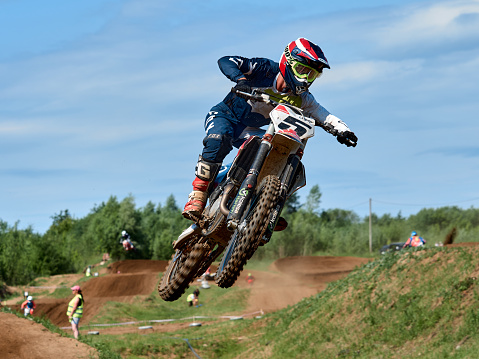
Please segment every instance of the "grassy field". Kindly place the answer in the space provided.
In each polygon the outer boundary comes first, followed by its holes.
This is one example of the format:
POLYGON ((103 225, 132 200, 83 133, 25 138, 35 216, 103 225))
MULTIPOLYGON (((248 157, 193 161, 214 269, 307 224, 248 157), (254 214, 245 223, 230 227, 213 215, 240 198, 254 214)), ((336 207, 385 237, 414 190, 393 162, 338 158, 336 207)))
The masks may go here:
POLYGON ((156 291, 144 300, 144 298, 133 304, 114 302, 109 305, 104 307, 101 311, 94 319, 91 323, 117 323, 119 318, 122 321, 143 321, 168 318, 169 319, 178 319, 195 316, 206 316, 217 317, 229 313, 240 313, 244 312, 246 302, 248 294, 248 289, 232 288, 225 290, 212 285, 210 289, 206 290, 200 288, 200 302, 202 306, 198 308, 194 307, 188 307, 186 303, 186 296, 194 290, 191 287, 179 300, 172 302, 166 302, 161 299, 156 291))
POLYGON ((282 358, 295 358, 299 357, 344 358, 477 358, 479 351, 478 335, 479 321, 478 289, 476 280, 479 269, 477 258, 478 251, 474 249, 458 248, 434 248, 430 249, 405 251, 389 254, 360 268, 344 279, 330 284, 327 289, 314 297, 308 298, 290 309, 277 312, 270 316, 266 330, 250 358, 260 358, 268 352, 267 357, 282 358), (266 351, 265 342, 273 348, 266 351))

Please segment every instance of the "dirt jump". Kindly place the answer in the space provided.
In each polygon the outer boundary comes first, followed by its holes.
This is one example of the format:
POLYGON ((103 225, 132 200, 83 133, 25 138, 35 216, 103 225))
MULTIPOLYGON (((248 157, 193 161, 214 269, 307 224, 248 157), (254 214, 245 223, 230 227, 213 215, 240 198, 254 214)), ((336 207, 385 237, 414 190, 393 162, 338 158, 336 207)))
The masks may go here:
MULTIPOLYGON (((267 271, 251 271, 245 270, 236 282, 234 286, 247 287, 251 290, 246 312, 272 312, 294 304, 325 289, 328 283, 345 277, 351 270, 371 260, 366 258, 322 256, 318 257, 289 257, 275 261, 267 271), (252 285, 245 280, 249 272, 256 278, 252 285)), ((167 261, 139 260, 126 260, 110 264, 102 275, 81 284, 86 304, 84 314, 80 326, 88 324, 106 302, 110 301, 123 302, 130 302, 139 296, 147 296, 155 291, 160 278, 167 265, 167 261)), ((62 357, 61 353, 70 352, 72 357, 79 358, 88 357, 88 347, 72 339, 61 337, 48 331, 42 326, 34 322, 19 318, 12 314, 0 313, 0 330, 2 337, 0 348, 1 358, 45 358, 62 357), (32 347, 36 349, 32 357, 32 347), (42 346, 36 343, 43 342, 42 346)), ((70 298, 55 299, 35 296, 37 308, 34 314, 39 316, 43 313, 58 327, 69 327, 66 311, 70 298)), ((53 276, 51 280, 57 283, 61 280, 67 287, 73 285, 82 275, 53 276)), ((13 304, 8 307, 19 310, 19 304, 13 304)), ((178 330, 178 323, 170 328, 171 330, 178 330)), ((125 331, 117 328, 118 334, 125 331)), ((212 272, 217 268, 212 266, 212 272)))

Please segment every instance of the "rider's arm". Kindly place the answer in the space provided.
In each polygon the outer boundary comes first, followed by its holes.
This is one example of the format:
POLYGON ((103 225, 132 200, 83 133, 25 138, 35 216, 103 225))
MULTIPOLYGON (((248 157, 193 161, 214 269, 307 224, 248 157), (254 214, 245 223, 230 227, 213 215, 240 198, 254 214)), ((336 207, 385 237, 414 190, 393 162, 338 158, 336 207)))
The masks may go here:
POLYGON ((242 78, 247 79, 254 71, 258 66, 256 59, 249 59, 244 57, 238 56, 224 56, 218 60, 218 65, 222 73, 229 79, 234 82, 236 82, 242 78))
POLYGON ((347 125, 341 120, 337 117, 331 113, 317 102, 311 93, 308 92, 302 97, 303 109, 310 114, 315 120, 315 126, 328 125, 339 132, 351 131, 347 125))

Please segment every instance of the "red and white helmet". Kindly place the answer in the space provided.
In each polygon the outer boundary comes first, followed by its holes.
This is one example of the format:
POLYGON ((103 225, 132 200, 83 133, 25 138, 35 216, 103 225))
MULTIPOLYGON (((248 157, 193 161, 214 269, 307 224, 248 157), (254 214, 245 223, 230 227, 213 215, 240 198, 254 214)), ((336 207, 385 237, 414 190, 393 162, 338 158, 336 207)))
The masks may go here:
POLYGON ((287 45, 284 52, 281 57, 279 66, 281 74, 285 80, 287 85, 296 96, 308 90, 314 80, 320 76, 324 68, 330 68, 327 60, 323 52, 319 46, 304 38, 299 38, 287 45))

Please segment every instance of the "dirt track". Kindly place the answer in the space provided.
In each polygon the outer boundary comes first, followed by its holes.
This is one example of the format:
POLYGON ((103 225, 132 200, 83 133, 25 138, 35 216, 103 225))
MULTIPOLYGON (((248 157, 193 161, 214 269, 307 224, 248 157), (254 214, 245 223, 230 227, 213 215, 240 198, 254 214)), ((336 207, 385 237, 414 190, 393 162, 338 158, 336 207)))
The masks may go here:
MULTIPOLYGON (((257 311, 272 312, 294 304, 304 298, 315 294, 324 289, 328 283, 346 276, 351 270, 360 265, 366 263, 369 259, 352 257, 290 257, 275 261, 268 272, 258 271, 249 271, 255 276, 255 281, 250 290, 247 312, 252 313, 257 311)), ((160 275, 166 266, 166 261, 131 260, 113 263, 109 267, 106 275, 94 278, 82 284, 82 290, 85 296, 85 311, 80 326, 89 322, 107 301, 130 302, 137 296, 146 296, 155 291, 160 275)), ((0 313, 0 333, 2 333, 2 343, 0 349, 3 358, 32 358, 28 351, 33 339, 42 341, 47 340, 49 344, 35 348, 42 351, 34 358, 44 358, 63 357, 55 354, 67 349, 73 340, 68 338, 55 338, 54 334, 33 322, 18 318, 10 314, 0 313), (5 357, 2 353, 9 353, 5 357)), ((70 326, 65 313, 69 299, 36 298, 37 309, 35 315, 46 314, 54 324, 60 327, 70 326)), ((60 277, 67 286, 71 285, 82 276, 76 275, 60 277)), ((235 285, 244 287, 248 286, 245 280, 247 271, 240 276, 235 285)), ((177 323, 170 326, 162 326, 162 331, 178 329, 186 324, 177 323)), ((80 356, 86 353, 81 344, 71 353, 80 356)), ((129 330, 125 328, 110 328, 109 332, 119 334, 129 330)), ((18 305, 10 306, 17 309, 18 305)))

